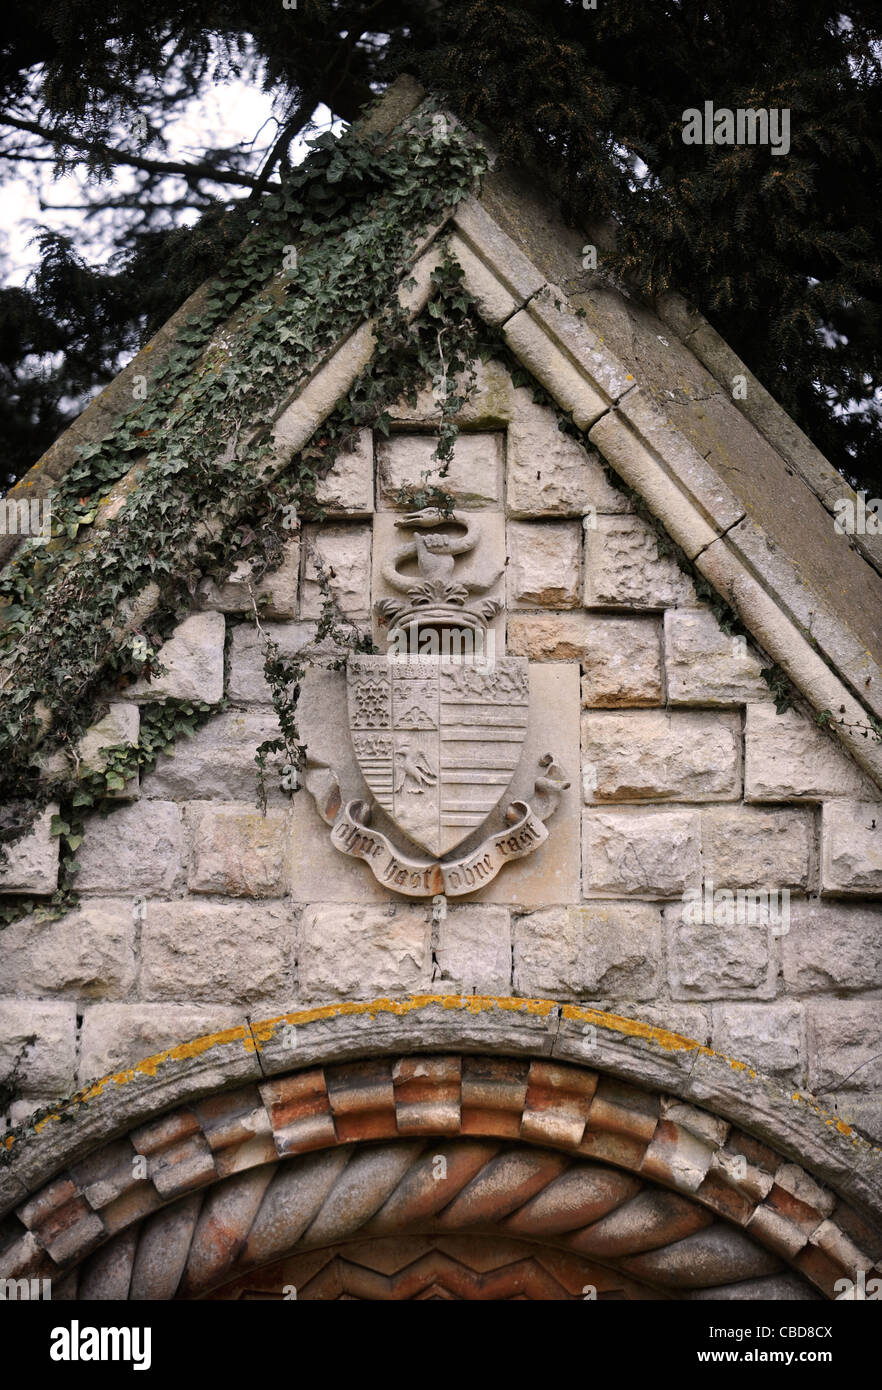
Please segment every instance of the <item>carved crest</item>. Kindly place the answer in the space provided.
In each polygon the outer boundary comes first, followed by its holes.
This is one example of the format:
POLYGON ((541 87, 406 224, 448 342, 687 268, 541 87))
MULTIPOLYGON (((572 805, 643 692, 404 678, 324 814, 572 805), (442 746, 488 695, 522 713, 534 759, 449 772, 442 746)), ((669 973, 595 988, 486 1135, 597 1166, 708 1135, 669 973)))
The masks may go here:
POLYGON ((483 572, 467 559, 480 542, 480 518, 473 514, 426 509, 400 518, 395 525, 412 532, 411 539, 396 548, 382 568, 383 580, 402 597, 380 599, 374 610, 391 626, 390 636, 407 634, 406 653, 350 657, 346 672, 348 725, 358 770, 374 802, 345 798, 335 769, 313 758, 307 761, 306 783, 331 831, 332 842, 341 852, 364 859, 380 883, 409 896, 470 893, 490 881, 504 864, 534 851, 548 836, 545 826, 568 782, 549 752, 537 759, 533 803, 508 797, 522 758, 529 720, 529 665, 524 657, 486 658, 486 626, 500 609, 499 601, 485 596, 500 574, 483 572), (374 804, 406 842, 402 848, 372 823, 374 804), (413 845, 432 857, 414 857, 413 845))

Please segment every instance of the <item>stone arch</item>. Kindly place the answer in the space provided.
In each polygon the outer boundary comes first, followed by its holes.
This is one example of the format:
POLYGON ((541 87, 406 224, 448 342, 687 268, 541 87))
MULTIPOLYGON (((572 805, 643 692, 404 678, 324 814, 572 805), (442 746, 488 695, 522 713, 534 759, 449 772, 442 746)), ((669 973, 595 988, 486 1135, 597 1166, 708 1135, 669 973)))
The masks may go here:
MULTIPOLYGON (((511 1219, 517 1206, 485 1225, 435 1229, 436 1212, 422 1224, 404 1220, 391 1234, 367 1228, 375 1210, 353 1228, 329 1228, 320 1246, 311 1222, 263 1260, 238 1268, 257 1214, 254 1195, 281 1181, 302 1182, 310 1164, 339 1164, 350 1176, 371 1163, 419 1165, 449 1143, 458 1164, 469 1147, 488 1163, 546 1161, 566 1165, 555 1177, 584 1190, 639 1183, 615 1208, 635 1198, 703 1224, 679 1239, 716 1242, 722 1263, 702 1287, 665 1286, 646 1265, 647 1249, 621 1253, 610 1295, 639 1296, 640 1286, 679 1298, 760 1278, 789 1279, 790 1296, 836 1297, 838 1281, 872 1271, 882 1252, 882 1226, 874 1200, 879 1153, 810 1106, 801 1108, 745 1067, 690 1041, 637 1022, 547 1001, 436 996, 302 1011, 182 1045, 92 1086, 6 1148, 7 1165, 0 1175, 8 1213, 0 1229, 0 1275, 48 1278, 74 1298, 103 1288, 138 1295, 137 1252, 161 1230, 187 1236, 185 1257, 169 1295, 201 1296, 281 1260, 298 1260, 320 1248, 346 1264, 345 1246, 373 1244, 381 1266, 373 1275, 391 1279, 389 1260, 375 1241, 428 1240, 421 1257, 470 1279, 443 1240, 486 1242, 481 1260, 501 1269, 528 1259, 534 1282, 589 1254, 573 1244, 592 1220, 574 1229, 523 1233, 511 1219), (234 1254, 202 1286, 186 1265, 198 1230, 200 1243, 234 1254), (736 1089, 711 1111, 693 1102, 711 1086, 699 1066, 737 1078, 736 1089), (726 1251, 752 1251, 758 1272, 743 1274, 749 1263, 725 1265, 726 1251), (512 1254, 511 1240, 540 1247, 544 1254, 512 1254), (222 1208, 239 1216, 218 1222, 210 1213, 222 1208), (737 1086, 754 1088, 749 1107, 737 1086)), ((680 1258, 676 1224, 661 1233, 669 1262, 680 1258)), ((609 1273, 611 1256, 589 1255, 609 1273)))

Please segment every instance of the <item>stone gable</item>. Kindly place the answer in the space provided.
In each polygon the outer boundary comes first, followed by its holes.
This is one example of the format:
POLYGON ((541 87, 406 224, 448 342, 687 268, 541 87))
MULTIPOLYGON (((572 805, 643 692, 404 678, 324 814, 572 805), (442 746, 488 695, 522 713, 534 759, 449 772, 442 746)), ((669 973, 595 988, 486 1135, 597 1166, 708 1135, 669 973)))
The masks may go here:
MULTIPOLYGON (((0 1244, 10 1268, 65 1270, 71 1297, 154 1296, 269 1287, 282 1257, 303 1258, 298 1232, 268 1239, 296 1181, 318 1182, 303 1153, 318 1149, 330 1192, 342 1171, 336 1144, 391 1141, 359 1156, 390 1232, 414 1234, 398 1184, 421 1182, 414 1136, 449 1137, 451 1168, 466 1174, 469 1136, 511 1144, 507 1161, 587 1189, 584 1255, 615 1252, 621 1297, 693 1286, 676 1243, 690 1239, 711 1287, 732 1285, 731 1297, 836 1297, 836 1279, 871 1270, 882 1255, 882 805, 880 745, 861 733, 879 702, 878 648, 867 594, 837 604, 832 572, 878 592, 873 555, 835 550, 828 478, 771 409, 739 410, 707 373, 720 354, 709 330, 668 299, 662 320, 600 281, 564 294, 579 250, 569 231, 552 238, 499 172, 422 239, 399 295, 407 313, 423 313, 446 246, 483 321, 498 330, 498 354, 477 362, 446 466, 436 451, 449 427, 437 379, 356 430, 286 534, 275 566, 255 576, 251 557, 195 586, 192 606, 159 649, 164 674, 104 691, 100 715, 77 745, 78 766, 95 771, 108 747, 137 744, 146 719, 167 701, 204 702, 210 717, 147 770, 114 790, 109 815, 86 815, 74 911, 46 920, 60 867, 50 805, 0 869, 0 901, 27 894, 38 905, 0 935, 0 1075, 15 1070, 18 1092, 7 1113, 6 1222, 0 1244), (457 620, 492 647, 492 662, 394 668, 386 653, 397 627, 442 636, 457 620), (201 1188, 236 1181, 203 1201, 242 1205, 240 1261, 216 1269, 205 1256, 201 1188), (267 657, 286 659, 304 753, 294 766, 257 750, 283 734, 267 657), (155 1226, 178 1220, 182 1263, 173 1282, 149 1262, 155 1226), (794 479, 773 509, 759 476, 769 455, 794 479), (348 671, 327 632, 329 611, 349 632, 348 671), (779 714, 769 672, 791 682, 792 707, 779 714), (148 1160, 144 1187, 127 1176, 133 1153, 148 1160), (647 1256, 643 1238, 655 1221, 664 1232, 647 1256)), ((267 486, 313 441, 377 350, 376 322, 361 323, 327 352, 299 391, 280 391, 266 464, 267 486)), ((548 1232, 514 1197, 504 1241, 548 1232)), ((452 1194, 441 1221, 467 1232, 478 1218, 452 1194)), ((348 1231, 316 1210, 315 1244, 328 1249, 348 1231)), ((388 1298, 409 1261, 399 1251, 385 1273, 388 1298)), ((424 1252, 442 1282, 452 1276, 435 1243, 424 1252)))

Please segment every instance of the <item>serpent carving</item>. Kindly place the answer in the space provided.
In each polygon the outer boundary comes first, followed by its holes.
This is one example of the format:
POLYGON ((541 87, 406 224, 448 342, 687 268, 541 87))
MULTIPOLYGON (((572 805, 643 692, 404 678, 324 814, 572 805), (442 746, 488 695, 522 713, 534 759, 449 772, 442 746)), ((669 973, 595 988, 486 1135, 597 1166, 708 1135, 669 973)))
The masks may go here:
MULTIPOLYGON (((382 567, 383 578, 394 588, 406 592, 414 586, 415 580, 399 573, 397 565, 416 560, 422 579, 431 583, 449 584, 454 573, 455 557, 473 551, 480 538, 479 525, 475 517, 461 511, 444 512, 437 508, 424 508, 418 511, 405 514, 395 522, 396 527, 430 532, 427 535, 415 534, 410 540, 395 548, 382 567), (465 533, 460 536, 443 533, 431 534, 432 528, 451 523, 464 527, 465 533)), ((477 586, 482 590, 488 588, 490 583, 477 586)), ((476 587, 465 585, 466 589, 476 587)))
POLYGON ((462 579, 455 571, 456 558, 473 551, 481 539, 480 521, 474 515, 461 511, 444 512, 437 508, 425 508, 405 515, 394 522, 396 527, 415 530, 417 534, 393 550, 382 566, 382 576, 390 587, 407 595, 407 600, 381 599, 375 605, 375 611, 384 619, 395 619, 410 608, 440 605, 464 617, 470 611, 483 623, 489 621, 499 609, 499 602, 485 599, 471 610, 467 606, 468 596, 484 594, 500 577, 502 570, 498 569, 481 577, 471 576, 462 579), (434 529, 451 523, 464 528, 464 534, 434 533, 434 529), (400 573, 399 566, 414 561, 418 564, 419 578, 400 573))

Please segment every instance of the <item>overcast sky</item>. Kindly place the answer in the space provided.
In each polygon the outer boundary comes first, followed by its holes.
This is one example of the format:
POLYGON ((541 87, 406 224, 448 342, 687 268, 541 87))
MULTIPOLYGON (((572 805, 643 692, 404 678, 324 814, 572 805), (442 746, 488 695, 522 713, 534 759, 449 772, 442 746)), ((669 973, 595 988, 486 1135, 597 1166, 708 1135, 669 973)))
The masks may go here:
MULTIPOLYGON (((112 248, 100 216, 87 219, 69 206, 84 203, 85 176, 79 172, 52 179, 52 164, 34 166, 35 174, 28 178, 7 179, 0 202, 0 252, 4 253, 4 284, 22 285, 41 259, 33 239, 40 225, 73 232, 78 252, 90 263, 103 263, 112 248)), ((207 86, 202 97, 188 104, 185 115, 164 133, 169 142, 167 151, 147 150, 149 156, 184 161, 197 158, 207 145, 226 146, 256 138, 249 167, 257 172, 279 129, 273 118, 273 94, 264 91, 258 83, 232 79, 207 86)), ((109 182, 100 186, 103 192, 130 188, 133 182, 131 171, 119 167, 109 182)), ((329 109, 321 106, 312 117, 318 129, 344 129, 340 121, 331 126, 329 109)), ((247 190, 217 186, 218 196, 247 196, 247 190)), ((308 147, 300 140, 291 152, 296 163, 305 156, 308 147)), ((199 214, 196 210, 176 217, 177 224, 195 222, 199 214)), ((168 197, 177 196, 182 186, 179 181, 167 180, 168 197)))

